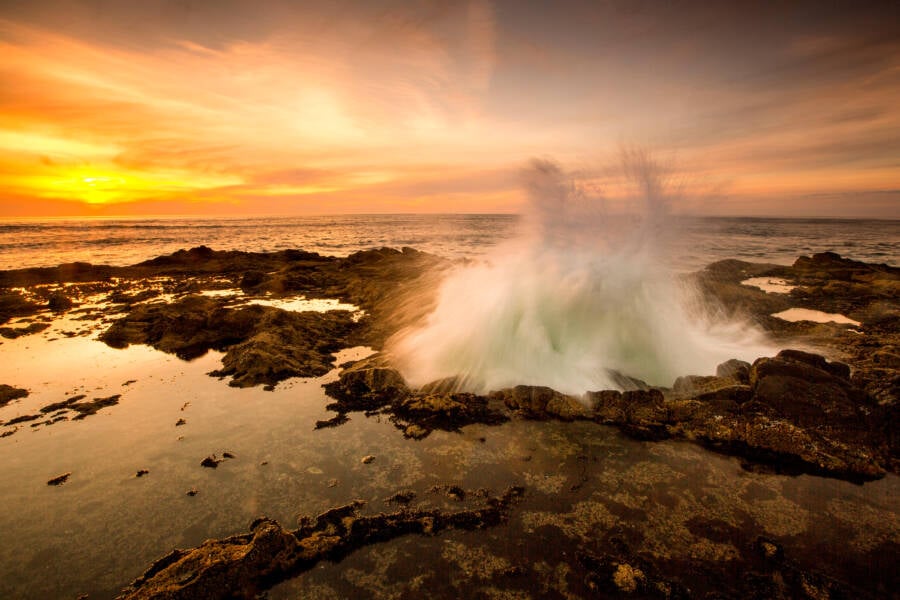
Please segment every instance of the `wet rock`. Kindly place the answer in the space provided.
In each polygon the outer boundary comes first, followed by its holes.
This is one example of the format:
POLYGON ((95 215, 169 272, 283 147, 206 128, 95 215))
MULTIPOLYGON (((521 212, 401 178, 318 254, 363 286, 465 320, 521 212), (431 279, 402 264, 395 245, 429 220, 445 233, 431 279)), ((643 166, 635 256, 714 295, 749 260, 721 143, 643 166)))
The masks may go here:
POLYGON ((735 384, 735 379, 719 377, 683 377, 665 397, 659 390, 589 392, 585 396, 596 421, 618 427, 625 433, 641 440, 656 440, 671 437, 693 440, 711 449, 744 458, 746 468, 794 474, 809 473, 858 481, 877 479, 887 471, 898 469, 897 453, 900 448, 900 409, 894 410, 894 405, 879 405, 848 378, 846 365, 827 361, 824 357, 806 352, 787 350, 774 357, 757 359, 749 373, 753 386, 735 384), (698 388, 707 390, 697 394, 698 388))
POLYGON ((651 386, 642 380, 625 374, 613 369, 607 369, 607 373, 610 378, 612 383, 619 389, 624 391, 643 390, 649 389, 651 386))
POLYGON ((591 418, 591 411, 576 398, 558 392, 548 387, 519 385, 514 387, 490 393, 490 399, 500 400, 508 408, 521 414, 527 418, 538 419, 553 418, 566 421, 591 418))
POLYGON ((18 388, 5 384, 0 384, 0 407, 2 407, 14 400, 27 397, 29 393, 28 389, 18 388))
POLYGON ((191 550, 175 550, 155 563, 118 597, 123 600, 251 598, 280 581, 308 570, 321 560, 337 561, 360 547, 413 533, 434 535, 448 529, 474 530, 496 525, 506 521, 512 503, 522 495, 522 488, 511 488, 501 496, 487 498, 484 504, 473 509, 454 511, 428 510, 405 510, 395 513, 363 516, 358 512, 364 503, 359 501, 327 511, 314 518, 302 518, 300 527, 293 531, 286 530, 273 520, 263 517, 253 522, 249 533, 218 540, 209 540, 191 550))
POLYGON ((145 469, 141 469, 136 472, 136 473, 135 477, 138 478, 142 477, 148 474, 149 474, 149 470, 145 469))
POLYGON ((861 428, 865 416, 860 409, 870 403, 864 391, 852 385, 848 378, 850 368, 841 363, 829 363, 821 356, 794 350, 783 350, 775 358, 761 358, 754 362, 750 375, 753 391, 751 402, 746 405, 746 411, 771 409, 777 415, 805 427, 833 426, 847 428, 861 428))
POLYGON ((658 390, 653 389, 649 390, 636 390, 623 392, 622 397, 626 421, 619 426, 627 434, 638 439, 647 440, 658 440, 670 437, 666 424, 668 420, 668 411, 664 403, 664 395, 658 390))
POLYGON ((405 427, 408 437, 423 438, 423 433, 435 429, 455 431, 465 425, 473 423, 496 424, 506 421, 506 417, 490 407, 487 397, 466 393, 437 393, 431 394, 417 393, 402 398, 394 402, 390 409, 394 419, 403 422, 410 422, 414 425, 405 427))
POLYGON ((359 461, 363 464, 369 464, 375 461, 376 457, 373 455, 366 455, 359 461))
POLYGON ((457 485, 443 484, 445 485, 436 485, 431 487, 428 491, 433 494, 439 493, 455 501, 461 501, 465 500, 468 494, 463 488, 457 485))
POLYGON ((9 339, 16 339, 26 335, 30 335, 44 331, 50 327, 50 323, 32 323, 24 327, 0 327, 0 336, 9 339))
POLYGON ((418 391, 423 394, 449 394, 460 391, 463 389, 464 380, 459 377, 448 377, 433 381, 422 386, 418 391))
POLYGON ((245 273, 242 277, 239 286, 245 290, 256 288, 266 279, 266 273, 261 271, 252 270, 245 273))
POLYGON ((133 304, 146 301, 157 297, 162 293, 158 290, 154 289, 147 289, 132 293, 122 290, 117 290, 109 294, 107 301, 114 304, 133 304))
POLYGON ((170 304, 139 305, 101 334, 100 339, 113 347, 125 347, 131 343, 146 344, 184 359, 196 358, 211 349, 225 351, 222 369, 212 372, 213 376, 232 376, 230 385, 240 387, 275 383, 293 376, 313 377, 322 375, 331 370, 333 359, 332 353, 344 346, 346 337, 354 325, 350 313, 342 311, 296 313, 275 308, 252 305, 236 309, 224 307, 222 300, 196 295, 191 295, 170 304))
POLYGON ((329 419, 325 420, 317 420, 315 424, 315 429, 319 429, 336 427, 345 423, 349 420, 345 413, 338 413, 333 417, 329 419))
POLYGON ((37 414, 30 414, 28 415, 22 415, 9 420, 4 423, 5 426, 8 426, 26 422, 33 421, 39 419, 43 415, 37 414))
POLYGON ((71 477, 71 472, 66 472, 47 481, 47 485, 53 486, 57 486, 61 485, 67 481, 71 477))
MULTIPOLYGON (((491 407, 488 398, 474 394, 427 391, 412 392, 399 372, 391 366, 383 355, 377 354, 353 364, 342 372, 338 380, 324 385, 326 393, 338 401, 327 407, 340 413, 362 410, 369 411, 379 410, 390 414, 395 425, 404 431, 405 436, 414 439, 422 439, 435 429, 455 431, 466 424, 477 423, 495 424, 505 421, 507 417, 491 407)), ((429 386, 423 389, 436 390, 439 386, 429 386)), ((446 385, 440 389, 450 389, 449 379, 446 385)), ((325 421, 320 426, 330 425, 331 421, 325 421)))
POLYGON ((584 578, 585 586, 592 597, 621 597, 654 598, 672 600, 692 597, 686 588, 675 581, 663 578, 649 562, 632 554, 625 548, 621 548, 617 551, 602 554, 584 549, 578 551, 575 557, 576 565, 587 572, 584 578))
POLYGON ((185 425, 187 422, 184 418, 180 418, 176 421, 175 425, 176 427, 185 425))
POLYGON ((15 317, 21 317, 33 315, 40 311, 41 307, 37 304, 27 300, 20 294, 14 292, 8 292, 4 293, 0 293, 0 325, 15 317))
POLYGON ((382 407, 408 395, 410 391, 402 375, 395 369, 389 366, 383 355, 374 355, 355 363, 340 374, 339 379, 324 386, 326 393, 333 398, 337 399, 340 406, 350 410, 369 410, 382 407))
POLYGON ((607 424, 623 423, 626 419, 626 415, 621 392, 616 390, 604 390, 602 391, 586 392, 585 397, 586 401, 590 404, 594 413, 596 419, 600 422, 607 424))
POLYGON ((200 492, 197 490, 192 488, 186 492, 186 495, 191 497, 195 496, 200 492))
POLYGON ((416 498, 416 493, 411 490, 407 490, 398 492, 391 496, 386 499, 386 502, 404 505, 408 505, 413 500, 416 498))
MULTIPOLYGON (((779 352, 776 358, 795 362, 804 363, 843 379, 848 379, 850 375, 850 369, 848 365, 839 362, 829 361, 823 356, 808 352, 794 349, 784 349, 779 352)), ((751 380, 754 380, 753 375, 751 372, 751 380)))
POLYGON ((214 376, 232 376, 229 386, 248 387, 261 384, 273 385, 278 382, 291 377, 314 377, 324 375, 332 369, 334 358, 332 354, 346 345, 345 339, 353 325, 350 313, 345 311, 330 311, 326 313, 307 312, 297 313, 266 307, 249 307, 266 309, 256 323, 255 331, 248 339, 227 347, 225 355, 222 360, 223 368, 214 372, 214 376))
POLYGON ((214 469, 217 468, 218 464, 224 461, 224 459, 219 459, 213 454, 203 459, 200 464, 201 466, 214 469))
POLYGON ((411 439, 418 440, 424 439, 433 431, 414 423, 406 425, 403 429, 404 437, 411 439))
POLYGON ((78 402, 69 404, 67 408, 78 413, 72 420, 81 420, 96 413, 103 408, 118 404, 122 394, 116 394, 108 397, 96 398, 87 402, 78 402))
POLYGON ((70 298, 61 292, 57 291, 50 294, 47 300, 47 307, 54 312, 63 312, 69 310, 74 304, 71 298, 70 298))
POLYGON ((823 435, 819 432, 800 427, 785 420, 773 419, 763 415, 724 418, 693 425, 693 437, 709 448, 742 457, 751 462, 744 463, 745 468, 752 471, 769 471, 792 475, 808 473, 862 482, 883 477, 885 472, 872 449, 866 446, 843 443, 823 435))
POLYGON ((49 413, 61 410, 68 409, 73 404, 85 398, 87 395, 81 394, 70 397, 63 401, 55 403, 52 403, 41 408, 40 411, 43 413, 49 413))

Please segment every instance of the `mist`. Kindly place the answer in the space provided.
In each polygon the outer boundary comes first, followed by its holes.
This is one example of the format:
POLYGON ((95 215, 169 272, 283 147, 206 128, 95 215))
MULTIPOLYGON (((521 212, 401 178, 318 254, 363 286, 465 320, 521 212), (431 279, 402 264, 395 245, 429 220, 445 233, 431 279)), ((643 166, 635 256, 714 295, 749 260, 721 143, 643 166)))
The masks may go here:
POLYGON ((544 385, 572 395, 599 389, 631 389, 634 377, 652 385, 670 386, 678 375, 714 373, 717 365, 731 358, 751 360, 772 350, 761 333, 749 324, 717 316, 721 313, 705 303, 684 278, 677 278, 666 268, 665 253, 677 235, 667 218, 676 196, 671 172, 643 150, 623 150, 619 168, 633 198, 625 212, 596 192, 587 193, 577 178, 550 160, 534 160, 521 174, 529 201, 522 234, 499 247, 484 260, 463 265, 450 273, 440 286, 435 309, 420 326, 402 331, 390 341, 387 348, 392 360, 414 387, 443 378, 457 378, 457 389, 481 393, 518 384, 544 385))

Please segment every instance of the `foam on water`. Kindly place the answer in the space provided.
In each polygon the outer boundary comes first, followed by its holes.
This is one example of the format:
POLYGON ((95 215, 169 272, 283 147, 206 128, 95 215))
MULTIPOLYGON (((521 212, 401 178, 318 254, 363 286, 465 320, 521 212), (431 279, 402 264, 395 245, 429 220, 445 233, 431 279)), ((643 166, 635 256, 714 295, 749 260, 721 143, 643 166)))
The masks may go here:
POLYGON ((417 386, 446 377, 460 377, 462 389, 482 392, 518 384, 545 385, 573 394, 600 389, 623 389, 621 373, 657 385, 670 385, 678 375, 714 373, 716 365, 730 358, 752 359, 770 352, 759 332, 743 323, 711 320, 695 293, 667 273, 658 258, 665 249, 666 218, 669 200, 662 171, 645 155, 626 156, 626 172, 640 190, 640 214, 633 218, 610 214, 601 198, 587 198, 555 164, 536 162, 526 176, 532 207, 528 232, 494 252, 488 260, 460 268, 447 277, 440 288, 437 306, 422 327, 401 333, 388 346, 394 360, 410 383, 417 386))

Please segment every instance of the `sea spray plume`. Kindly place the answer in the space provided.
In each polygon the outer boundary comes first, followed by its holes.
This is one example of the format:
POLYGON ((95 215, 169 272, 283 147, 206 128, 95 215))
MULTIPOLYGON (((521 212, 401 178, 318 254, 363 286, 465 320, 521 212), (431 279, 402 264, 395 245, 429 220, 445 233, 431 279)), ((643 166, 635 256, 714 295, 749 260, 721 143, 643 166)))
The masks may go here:
POLYGON ((612 214, 605 199, 587 194, 557 166, 549 161, 535 161, 524 176, 530 199, 524 234, 499 248, 486 261, 471 263, 451 272, 441 284, 435 308, 421 326, 402 331, 387 344, 393 361, 412 385, 419 386, 438 379, 456 378, 458 389, 483 392, 519 384, 545 385, 567 393, 628 387, 626 375, 657 385, 670 385, 678 375, 712 373, 718 363, 733 357, 754 358, 764 353, 753 330, 733 323, 711 324, 686 311, 688 290, 674 282, 657 259, 664 246, 661 236, 668 199, 659 167, 645 153, 623 154, 624 172, 640 190, 639 215, 612 214))

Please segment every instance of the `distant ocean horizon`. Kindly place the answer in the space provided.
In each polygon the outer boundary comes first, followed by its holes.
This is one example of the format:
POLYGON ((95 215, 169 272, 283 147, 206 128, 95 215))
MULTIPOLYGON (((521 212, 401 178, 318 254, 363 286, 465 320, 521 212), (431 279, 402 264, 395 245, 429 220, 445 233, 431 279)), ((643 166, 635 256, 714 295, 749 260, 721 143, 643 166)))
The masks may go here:
MULTIPOLYGON (((0 221, 0 270, 52 266, 73 261, 98 264, 127 265, 202 244, 217 250, 268 251, 298 249, 342 257, 360 250, 384 247, 411 247, 450 258, 476 258, 486 255, 495 246, 514 237, 521 228, 521 216, 514 214, 349 214, 293 217, 189 216, 127 217, 18 217, 0 221)), ((900 264, 900 220, 868 219, 746 217, 678 217, 668 220, 673 234, 664 258, 675 271, 695 271, 714 261, 728 258, 782 264, 791 264, 798 256, 827 251, 865 262, 900 264)))

